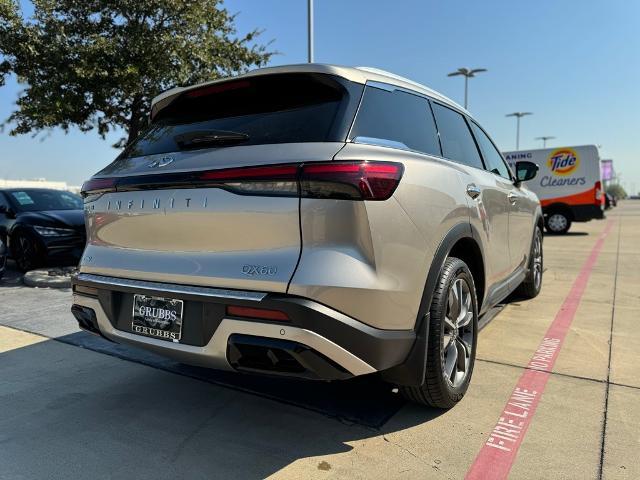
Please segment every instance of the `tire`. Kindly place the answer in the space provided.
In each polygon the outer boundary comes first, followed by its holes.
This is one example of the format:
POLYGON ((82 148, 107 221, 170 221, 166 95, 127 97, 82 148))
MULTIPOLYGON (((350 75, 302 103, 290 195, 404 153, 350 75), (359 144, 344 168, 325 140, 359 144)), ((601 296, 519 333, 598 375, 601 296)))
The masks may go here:
POLYGON ((475 360, 478 326, 478 313, 476 292, 473 277, 466 263, 456 257, 449 257, 444 264, 430 306, 430 318, 425 377, 422 385, 418 387, 401 387, 400 392, 408 399, 417 403, 443 409, 448 409, 456 405, 466 393, 472 374, 475 360), (448 316, 452 314, 458 319, 449 320, 448 316))
POLYGON ((554 234, 566 234, 571 226, 571 219, 568 214, 562 211, 555 211, 548 214, 545 221, 545 225, 547 232, 554 234))
POLYGON ((26 272, 40 267, 44 264, 44 260, 41 251, 40 247, 36 239, 30 234, 23 232, 18 232, 12 239, 12 256, 18 269, 22 272, 26 272))
POLYGON ((543 260, 542 233, 540 227, 536 226, 534 232, 529 261, 529 270, 524 280, 517 290, 517 294, 518 294, 527 299, 535 298, 540 292, 542 286, 543 270, 543 260))

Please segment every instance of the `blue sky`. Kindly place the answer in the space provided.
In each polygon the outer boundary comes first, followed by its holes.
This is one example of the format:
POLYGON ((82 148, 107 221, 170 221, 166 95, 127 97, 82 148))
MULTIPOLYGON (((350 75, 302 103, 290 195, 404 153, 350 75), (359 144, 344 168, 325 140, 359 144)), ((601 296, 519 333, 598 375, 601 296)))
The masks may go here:
MULTIPOLYGON (((515 120, 504 115, 514 111, 532 111, 535 115, 522 119, 521 148, 533 148, 541 144, 533 138, 544 135, 557 136, 549 145, 600 144, 602 158, 612 158, 625 186, 637 192, 640 188, 640 159, 638 110, 640 106, 640 38, 639 34, 640 3, 625 0, 593 1, 547 0, 532 2, 517 1, 339 0, 315 0, 316 62, 383 68, 426 84, 459 102, 463 101, 463 78, 448 78, 445 74, 462 66, 488 68, 487 72, 470 81, 469 109, 490 133, 503 150, 515 148, 515 120)), ((118 152, 110 146, 119 136, 113 135, 102 141, 96 133, 54 131, 37 136, 8 137, 6 129, 0 135, 0 178, 45 178, 79 184, 115 157, 118 152)), ((281 53, 273 58, 271 65, 306 62, 306 0, 226 0, 225 5, 231 12, 238 12, 237 24, 240 34, 258 26, 265 30, 262 41, 273 40, 272 48, 281 53)), ((14 80, 0 90, 0 120, 9 115, 20 89, 14 80)), ((31 7, 24 1, 27 13, 31 7)))

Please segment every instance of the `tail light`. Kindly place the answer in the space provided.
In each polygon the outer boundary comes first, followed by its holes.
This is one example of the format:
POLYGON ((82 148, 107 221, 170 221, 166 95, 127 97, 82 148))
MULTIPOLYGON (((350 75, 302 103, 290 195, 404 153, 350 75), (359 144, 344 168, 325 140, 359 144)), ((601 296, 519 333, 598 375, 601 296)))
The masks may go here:
POLYGON ((604 204, 604 198, 602 190, 602 185, 600 181, 596 181, 598 182, 595 182, 595 195, 594 202, 596 205, 600 205, 604 204))
POLYGON ((250 307, 236 306, 227 306, 226 309, 227 315, 237 317, 268 320, 279 321, 290 321, 288 315, 284 312, 277 310, 250 307))
POLYGON ((335 162, 337 163, 311 164, 303 166, 301 176, 301 193, 302 197, 319 198, 339 198, 355 200, 386 200, 392 195, 398 185, 403 173, 403 168, 402 164, 382 162, 367 162, 345 163, 335 162))
POLYGON ((347 162, 330 162, 303 164, 292 164, 237 168, 185 173, 174 173, 125 177, 121 179, 92 179, 84 184, 82 190, 83 195, 113 191, 172 188, 197 188, 214 187, 223 188, 238 194, 264 196, 301 196, 305 198, 324 198, 354 200, 370 200, 377 201, 389 199, 397 187, 403 174, 403 164, 389 162, 369 162, 365 161, 347 162))
POLYGON ((81 190, 81 194, 84 196, 91 194, 105 193, 111 191, 115 191, 116 182, 116 178, 93 178, 83 183, 81 190))

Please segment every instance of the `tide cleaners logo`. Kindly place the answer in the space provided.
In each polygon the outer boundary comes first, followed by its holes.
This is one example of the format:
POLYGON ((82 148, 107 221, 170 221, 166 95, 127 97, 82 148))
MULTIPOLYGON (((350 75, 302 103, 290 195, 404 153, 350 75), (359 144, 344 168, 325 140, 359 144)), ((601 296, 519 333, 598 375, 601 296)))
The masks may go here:
POLYGON ((552 173, 559 176, 566 176, 574 172, 579 166, 579 157, 575 150, 568 148, 562 148, 554 151, 550 154, 547 160, 547 164, 552 173))

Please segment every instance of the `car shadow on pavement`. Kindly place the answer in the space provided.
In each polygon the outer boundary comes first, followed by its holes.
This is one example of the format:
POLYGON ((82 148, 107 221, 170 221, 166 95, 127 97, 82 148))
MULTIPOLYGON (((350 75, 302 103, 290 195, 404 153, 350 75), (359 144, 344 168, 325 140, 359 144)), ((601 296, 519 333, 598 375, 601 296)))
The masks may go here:
MULTIPOLYGON (((233 385, 221 387, 218 382, 201 381, 137 363, 48 340, 0 354, 0 396, 3 406, 0 410, 0 461, 7 478, 254 478, 264 478, 300 460, 323 455, 349 452, 354 442, 390 432, 389 425, 379 429, 348 421, 336 412, 355 411, 357 406, 364 410, 387 401, 376 392, 376 388, 358 384, 319 384, 312 386, 307 382, 289 383, 263 379, 261 393, 254 384, 249 395, 233 385), (304 397, 309 405, 318 405, 318 398, 323 398, 324 412, 317 408, 293 408, 282 401, 289 394, 297 405, 304 397)), ((426 408, 407 407, 388 424, 396 431, 429 421, 442 412, 426 408)))
POLYGON ((126 345, 113 343, 95 335, 83 331, 58 337, 58 341, 116 357, 122 359, 220 386, 253 394, 314 411, 345 422, 354 423, 373 428, 379 428, 406 403, 399 394, 393 393, 390 385, 383 382, 376 376, 361 377, 339 382, 326 382, 278 377, 234 373, 186 365, 141 349, 126 345))
POLYGON ((562 237, 583 236, 588 236, 589 234, 588 232, 576 231, 570 231, 560 235, 549 233, 545 233, 545 236, 558 237, 562 237))
POLYGON ((11 260, 7 260, 6 270, 5 270, 4 274, 0 280, 0 288, 13 288, 22 285, 23 274, 16 269, 15 263, 11 260))

